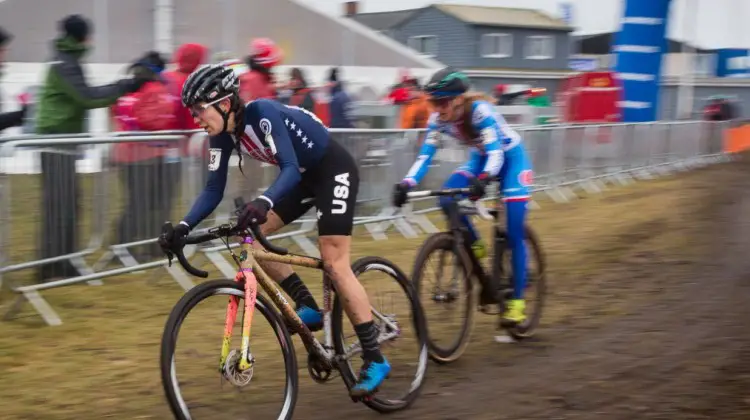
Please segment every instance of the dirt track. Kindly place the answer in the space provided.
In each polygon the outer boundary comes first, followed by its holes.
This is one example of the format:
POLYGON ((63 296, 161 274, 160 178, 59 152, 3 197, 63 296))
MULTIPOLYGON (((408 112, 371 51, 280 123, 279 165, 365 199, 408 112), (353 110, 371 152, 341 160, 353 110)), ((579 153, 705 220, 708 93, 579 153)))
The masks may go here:
MULTIPOLYGON (((677 252, 647 249, 646 240, 662 229, 675 230, 674 220, 649 221, 617 238, 626 245, 618 251, 619 261, 611 261, 596 277, 580 279, 586 286, 586 296, 577 296, 575 290, 553 290, 553 299, 587 299, 590 310, 579 312, 561 323, 543 328, 535 341, 512 345, 491 343, 492 330, 476 327, 470 349, 459 362, 448 366, 431 365, 428 387, 412 409, 389 418, 474 419, 750 419, 750 398, 746 397, 750 379, 750 306, 750 260, 747 256, 750 206, 750 163, 742 161, 700 171, 679 185, 690 193, 679 208, 672 209, 674 218, 681 218, 677 239, 692 245, 677 252), (619 305, 618 309, 607 312, 608 307, 619 305)), ((297 406, 296 418, 382 418, 360 406, 343 404, 337 387, 325 397, 318 389, 315 396, 302 394, 297 406)), ((551 266, 550 277, 553 289, 556 273, 551 266)))
MULTIPOLYGON (((513 344, 496 344, 493 318, 480 314, 468 350, 458 362, 447 366, 430 365, 423 394, 411 409, 384 417, 359 404, 350 403, 340 379, 318 386, 307 376, 303 354, 299 349, 301 390, 295 411, 295 419, 583 419, 710 419, 729 420, 750 418, 750 330, 750 308, 746 306, 750 290, 750 260, 747 256, 750 228, 750 159, 706 168, 691 173, 636 185, 560 206, 542 202, 543 211, 532 212, 531 223, 539 234, 549 260, 550 295, 542 326, 535 340, 513 344)), ((147 286, 143 281, 118 282, 118 287, 71 288, 45 294, 67 321, 62 327, 44 327, 27 307, 27 317, 0 327, 0 419, 169 418, 158 375, 159 344, 165 316, 183 291, 167 281, 147 286), (41 368, 33 355, 47 354, 54 345, 55 359, 41 368)), ((382 251, 386 243, 388 255, 407 270, 423 238, 394 240, 387 242, 358 241, 356 253, 368 256, 382 251)), ((216 401, 216 380, 197 388, 200 396, 216 401)))

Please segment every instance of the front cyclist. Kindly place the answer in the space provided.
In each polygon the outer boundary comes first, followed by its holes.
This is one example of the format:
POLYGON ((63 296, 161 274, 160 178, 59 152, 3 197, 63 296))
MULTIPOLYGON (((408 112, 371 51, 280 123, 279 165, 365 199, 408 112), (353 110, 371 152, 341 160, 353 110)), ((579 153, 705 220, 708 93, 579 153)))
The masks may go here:
MULTIPOLYGON (((418 184, 426 174, 431 161, 440 144, 440 136, 447 134, 457 139, 464 145, 470 148, 469 160, 455 171, 444 183, 444 188, 461 188, 470 187, 472 191, 470 198, 475 200, 483 197, 487 185, 491 180, 499 178, 504 201, 506 206, 508 240, 512 250, 512 262, 514 285, 514 293, 501 320, 503 326, 514 326, 525 321, 525 303, 523 296, 526 280, 526 251, 523 240, 526 205, 530 195, 528 188, 531 183, 532 173, 530 163, 522 146, 520 137, 481 95, 468 92, 469 82, 466 75, 452 68, 445 68, 434 75, 425 88, 435 111, 431 116, 428 124, 426 138, 416 161, 402 182, 396 185, 393 198, 395 206, 400 207, 407 201, 407 192, 418 184)), ((472 247, 477 258, 483 258, 487 249, 468 218, 465 214, 461 221, 469 230, 472 247)), ((445 212, 452 197, 441 197, 440 203, 445 212)))
MULTIPOLYGON (((212 213, 222 200, 227 181, 228 165, 233 151, 281 168, 278 177, 266 191, 241 209, 237 224, 244 228, 251 223, 260 223, 263 234, 270 234, 305 214, 314 204, 317 208, 320 253, 337 291, 342 296, 345 310, 354 327, 362 346, 364 363, 358 382, 351 390, 352 398, 371 395, 391 371, 390 365, 382 355, 377 340, 379 332, 372 318, 368 296, 350 268, 350 249, 354 210, 359 183, 357 166, 352 156, 340 145, 331 139, 326 128, 313 114, 295 107, 288 107, 267 99, 260 99, 243 106, 239 97, 239 81, 232 69, 221 65, 210 65, 201 68, 189 76, 182 90, 182 102, 191 112, 195 120, 210 136, 208 178, 206 187, 184 219, 175 227, 173 236, 162 238, 163 247, 181 246, 190 230, 212 213)), ((314 332, 322 328, 322 314, 309 290, 289 265, 262 261, 263 268, 295 302, 300 319, 314 332)))

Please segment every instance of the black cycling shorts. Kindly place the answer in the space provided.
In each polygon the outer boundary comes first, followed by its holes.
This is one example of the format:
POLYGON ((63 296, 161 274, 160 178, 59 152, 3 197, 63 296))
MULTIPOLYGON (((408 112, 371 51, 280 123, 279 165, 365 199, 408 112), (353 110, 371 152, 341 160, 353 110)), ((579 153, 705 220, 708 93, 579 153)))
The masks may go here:
POLYGON ((357 164, 351 154, 334 140, 330 138, 325 154, 316 167, 303 172, 301 182, 273 207, 273 211, 281 218, 285 225, 289 224, 309 211, 314 205, 317 209, 318 229, 319 236, 339 235, 351 236, 359 183, 359 176, 357 164))

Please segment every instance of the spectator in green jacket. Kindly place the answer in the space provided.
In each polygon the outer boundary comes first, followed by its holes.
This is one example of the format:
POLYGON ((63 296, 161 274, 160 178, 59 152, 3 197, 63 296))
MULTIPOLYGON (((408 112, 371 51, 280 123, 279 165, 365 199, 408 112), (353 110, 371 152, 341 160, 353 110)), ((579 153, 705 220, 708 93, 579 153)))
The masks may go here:
MULTIPOLYGON (((38 134, 71 134, 83 132, 87 110, 111 106, 121 96, 138 90, 145 81, 133 78, 124 79, 105 86, 88 86, 80 61, 89 50, 91 26, 87 19, 79 15, 70 15, 60 22, 60 35, 54 42, 54 57, 48 69, 45 81, 40 91, 36 120, 36 130, 38 134)), ((43 197, 42 208, 44 212, 41 234, 41 259, 76 253, 78 244, 77 238, 78 189, 75 166, 77 157, 77 147, 61 147, 41 153, 41 164, 43 197)), ((81 274, 66 260, 42 266, 40 274, 41 281, 62 277, 69 277, 81 274)))
POLYGON ((37 133, 42 134, 57 134, 80 133, 84 131, 84 121, 88 110, 107 107, 115 103, 119 97, 138 90, 145 81, 129 78, 107 85, 94 87, 88 85, 82 70, 81 60, 90 48, 89 44, 91 27, 87 20, 78 15, 70 15, 61 22, 62 35, 54 41, 55 56, 48 70, 39 101, 37 133))

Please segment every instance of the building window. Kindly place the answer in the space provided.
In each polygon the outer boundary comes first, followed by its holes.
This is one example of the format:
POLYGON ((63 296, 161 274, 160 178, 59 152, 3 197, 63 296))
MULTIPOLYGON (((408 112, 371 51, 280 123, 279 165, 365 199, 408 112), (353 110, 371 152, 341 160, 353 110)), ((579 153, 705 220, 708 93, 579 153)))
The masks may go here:
POLYGON ((437 54, 437 42, 438 44, 437 36, 431 35, 423 35, 419 36, 413 36, 408 39, 408 46, 413 49, 417 51, 421 54, 427 57, 435 57, 437 54))
POLYGON ((511 34, 501 33, 491 33, 482 35, 480 44, 481 48, 481 56, 489 58, 504 58, 511 57, 513 53, 513 38, 511 34))
POLYGON ((526 38, 525 53, 525 58, 528 59, 540 60, 545 59, 552 59, 554 56, 554 39, 550 36, 529 36, 526 38))
POLYGON ((714 74, 715 63, 713 54, 695 54, 694 59, 694 74, 698 76, 709 77, 714 74))

